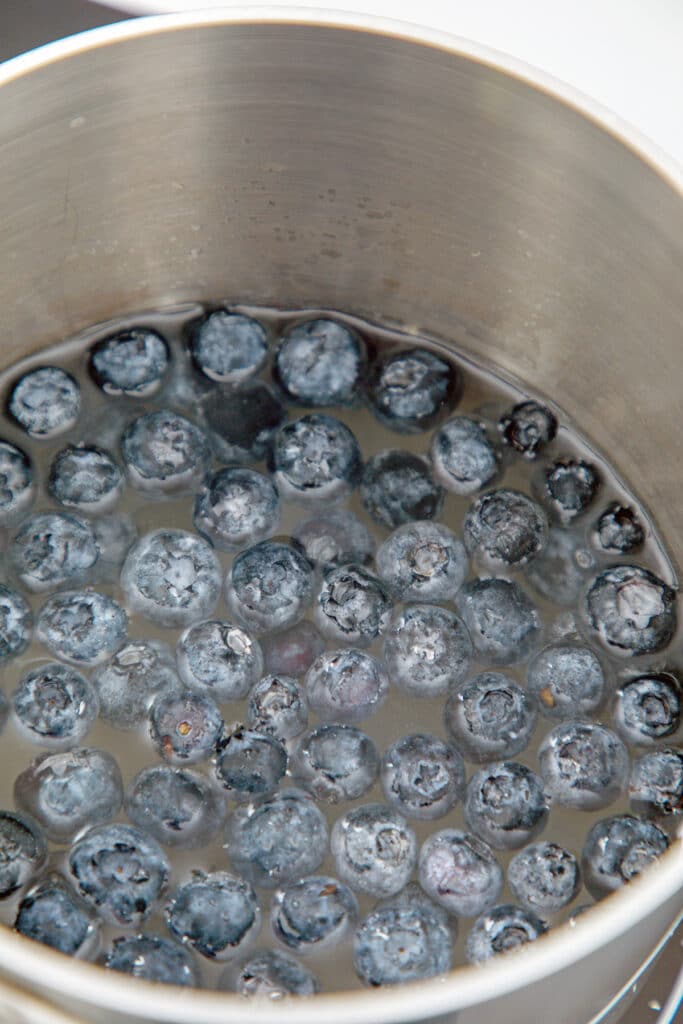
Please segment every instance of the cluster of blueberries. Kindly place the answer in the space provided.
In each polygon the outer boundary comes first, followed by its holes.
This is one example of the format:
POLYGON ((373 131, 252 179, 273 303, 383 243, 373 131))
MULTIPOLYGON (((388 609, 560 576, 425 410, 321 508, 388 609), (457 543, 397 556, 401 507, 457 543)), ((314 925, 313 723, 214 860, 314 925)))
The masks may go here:
MULTIPOLYGON (((680 680, 663 659, 676 630, 676 592, 630 557, 645 545, 646 531, 635 510, 613 502, 583 528, 602 486, 598 468, 582 459, 547 455, 559 428, 550 408, 523 400, 493 422, 483 416, 453 414, 463 392, 461 371, 426 346, 371 352, 356 330, 322 317, 297 323, 277 341, 268 385, 269 332, 254 318, 220 308, 191 325, 183 358, 191 362, 191 387, 175 373, 169 343, 150 327, 119 331, 90 348, 88 371, 103 394, 116 397, 122 412, 118 453, 77 440, 55 453, 44 485, 46 511, 31 512, 41 489, 30 454, 9 441, 0 441, 0 526, 7 528, 6 582, 0 585, 0 662, 37 653, 0 712, 28 743, 44 748, 14 782, 16 810, 0 811, 0 897, 17 899, 16 931, 76 957, 96 958, 103 924, 125 930, 100 957, 108 968, 183 986, 201 983, 195 955, 227 964, 219 986, 249 995, 313 994, 316 976, 300 959, 350 939, 358 978, 373 987, 430 977, 450 969, 458 919, 475 918, 465 942, 468 961, 478 963, 531 941, 585 888, 597 899, 622 886, 668 847, 665 819, 683 810, 682 698, 680 680), (412 699, 441 701, 445 739, 426 733, 403 735, 382 752, 361 726, 380 710, 393 688, 412 699), (433 431, 428 457, 393 448, 364 460, 354 433, 342 420, 317 410, 288 420, 290 408, 347 410, 362 403, 399 435, 433 431), (117 509, 127 487, 151 499, 192 496, 194 531, 162 527, 139 536, 132 518, 117 509), (108 751, 82 745, 97 718, 120 730, 140 730, 159 758, 125 785, 117 761, 108 751), (589 830, 579 858, 554 841, 539 840, 553 806, 594 812, 628 793, 632 811, 600 819, 589 830), (173 889, 167 849, 204 848, 221 834, 232 871, 198 871, 173 889), (513 460, 535 460, 531 495, 498 485, 513 460), (461 802, 466 828, 444 827, 421 843, 411 823, 442 820, 461 802), (448 493, 470 501, 459 535, 439 521, 448 493), (273 890, 269 914, 276 949, 252 950, 263 923, 260 890, 273 890), (176 629, 175 645, 128 635, 132 622, 176 629), (288 539, 277 536, 283 502, 309 510, 288 539), (363 800, 378 783, 384 800, 356 803, 329 826, 321 806, 363 800), (544 718, 550 727, 538 747, 536 772, 519 760, 544 718), (515 903, 499 902, 506 877, 496 852, 513 851, 506 880, 515 903), (542 600, 560 606, 561 630, 544 624, 542 600), (139 932, 159 908, 169 935, 139 932), (646 668, 617 668, 618 658, 649 656, 646 668), (355 491, 372 527, 344 506, 355 491), (240 700, 242 722, 227 722, 225 707, 240 700), (361 920, 359 893, 379 901, 361 920), (230 620, 211 616, 223 596, 230 620), (329 854, 336 875, 318 874, 329 854)), ((74 432, 84 416, 78 380, 57 365, 24 372, 7 397, 7 414, 36 443, 74 432)))

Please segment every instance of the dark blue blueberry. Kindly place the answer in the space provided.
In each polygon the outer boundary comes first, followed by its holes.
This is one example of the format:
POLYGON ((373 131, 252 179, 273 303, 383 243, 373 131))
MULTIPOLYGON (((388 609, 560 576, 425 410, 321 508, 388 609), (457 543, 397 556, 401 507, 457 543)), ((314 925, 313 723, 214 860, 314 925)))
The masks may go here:
POLYGON ((271 925, 275 937, 290 949, 301 954, 326 950, 344 940, 356 924, 358 909, 357 901, 352 891, 344 884, 329 876, 311 876, 291 884, 274 894, 271 906, 271 925))
POLYGON ((468 759, 477 763, 483 763, 496 759, 512 757, 527 748, 536 725, 537 713, 535 703, 528 693, 507 676, 497 672, 483 672, 451 689, 445 708, 445 725, 450 736, 468 759))
POLYGON ((383 451, 371 457, 364 466, 359 487, 361 501, 368 514, 379 524, 391 529, 416 520, 430 520, 438 518, 443 508, 444 490, 434 481, 429 463, 422 457, 410 452, 392 449, 383 451))
POLYGON ((381 707, 388 693, 389 681, 385 668, 379 660, 355 648, 325 652, 319 656, 310 668, 306 676, 306 690, 309 706, 324 720, 351 722, 361 721, 373 714, 381 707))
POLYGON ((622 554, 629 554, 638 550, 643 546, 645 539, 645 530, 639 518, 632 508, 621 505, 617 502, 611 502, 596 522, 593 533, 594 541, 599 548, 609 553, 622 554))
POLYGON ((334 804, 341 801, 356 799, 363 795, 373 786, 379 772, 379 755, 372 739, 355 727, 337 724, 327 724, 314 729, 301 738, 292 756, 290 771, 293 779, 318 800, 334 804))
POLYGON ((618 690, 613 700, 612 711, 615 728, 627 742, 640 746, 650 746, 662 740, 670 740, 679 734, 683 717, 683 693, 679 680, 669 672, 643 674, 627 680, 618 690))
POLYGON ((30 607, 24 598, 16 591, 0 583, 0 664, 7 662, 25 651, 30 642, 33 626, 33 615, 30 607))
POLYGON ((234 616, 245 625, 259 632, 282 629, 293 624, 302 617, 313 596, 313 570, 306 557, 290 545, 272 542, 263 542, 240 553, 235 559, 226 577, 226 601, 234 616))
POLYGON ((452 931, 437 910, 433 910, 426 904, 412 906, 392 905, 380 907, 369 914, 356 931, 353 946, 354 967, 360 979, 366 984, 373 987, 399 984, 426 979, 447 972, 452 964, 452 931))
POLYGON ((465 416, 458 416, 449 420, 434 434, 431 444, 430 453, 436 479, 446 490, 462 496, 472 495, 493 481, 500 471, 501 454, 488 438, 486 429, 483 423, 465 416))
POLYGON ((291 955, 275 950, 265 950, 251 953, 233 968, 228 968, 220 978, 219 985, 221 989, 235 992, 244 997, 256 997, 276 1002, 291 996, 304 997, 314 995, 319 989, 319 984, 314 974, 291 955))
POLYGON ((109 658, 125 640, 128 626, 128 617, 123 608, 111 598, 94 591, 66 591, 52 597, 43 605, 37 620, 36 636, 50 651, 54 656, 79 664, 95 665, 109 658))
POLYGON ((265 364, 268 352, 267 332, 258 321, 250 317, 220 309, 213 312, 194 327, 191 333, 190 350, 195 366, 208 378, 223 384, 238 384, 257 374, 265 364))
POLYGON ((250 884, 225 872, 206 874, 195 872, 191 881, 179 888, 165 909, 165 917, 168 928, 175 937, 188 944, 206 958, 219 961, 231 959, 240 953, 249 945, 260 929, 261 917, 258 898, 250 884))
POLYGON ((131 821, 166 846, 187 849, 203 846, 214 837, 223 824, 225 817, 225 805, 223 797, 204 775, 194 770, 161 765, 145 769, 134 777, 125 794, 125 811, 131 821))
POLYGON ((483 914, 475 921, 466 939, 465 953, 469 964, 482 964, 494 956, 507 953, 534 941, 547 931, 548 925, 531 911, 509 904, 497 905, 483 914))
POLYGON ((587 547, 583 538, 558 527, 552 527, 548 534, 547 544, 527 568, 526 575, 529 582, 541 596, 563 608, 571 608, 575 606, 583 589, 589 573, 595 566, 595 558, 587 547))
POLYGON ((322 569, 353 563, 366 566, 373 561, 376 545, 374 539, 363 522, 352 513, 345 511, 325 511, 298 524, 292 529, 292 542, 304 553, 313 566, 322 569))
POLYGON ((384 637, 384 655, 392 683, 412 696, 429 697, 445 694, 450 684, 460 682, 469 671, 473 652, 472 644, 466 626, 453 611, 433 605, 408 605, 398 613, 384 637))
POLYGON ((154 700, 167 695, 178 695, 182 688, 176 672, 173 656, 167 645, 155 640, 132 640, 119 648, 111 659, 94 672, 93 681, 99 696, 101 717, 118 728, 127 729, 133 728, 145 719, 154 700))
POLYGON ((646 816, 665 816, 683 813, 683 751, 679 748, 665 748, 647 752, 634 761, 630 777, 629 796, 631 805, 635 811, 646 816))
POLYGON ((303 676, 313 662, 325 648, 325 641, 314 625, 306 620, 302 620, 284 631, 268 634, 262 638, 261 642, 266 670, 271 673, 284 675, 297 678, 303 676))
POLYGON ((274 378, 290 400, 303 406, 320 407, 334 405, 348 405, 357 400, 366 357, 362 342, 350 329, 335 321, 319 318, 298 324, 284 335, 275 354, 273 370, 274 378))
POLYGON ((91 524, 95 541, 99 551, 99 556, 96 569, 97 578, 105 582, 118 583, 121 567, 130 549, 138 538, 137 530, 132 516, 128 514, 119 514, 115 513, 96 518, 91 524))
POLYGON ((42 826, 48 838, 58 843, 68 842, 84 828, 102 824, 116 816, 123 802, 123 787, 121 773, 115 759, 105 751, 92 748, 79 748, 71 751, 43 755, 35 759, 14 781, 14 797, 16 805, 31 814, 42 826))
POLYGON ((602 704, 606 686, 605 672, 595 653, 583 644, 571 641, 551 644, 538 653, 529 664, 526 675, 527 691, 537 699, 539 709, 544 716, 553 719, 575 718, 594 713, 602 704))
POLYGON ((15 384, 9 397, 8 408, 11 415, 29 436, 37 440, 49 439, 66 432, 76 424, 81 411, 81 395, 79 385, 70 374, 58 367, 45 366, 26 373, 15 384))
POLYGON ((199 985, 199 973, 189 951, 178 943, 156 935, 124 936, 114 939, 111 950, 104 961, 104 967, 147 981, 193 988, 199 985))
POLYGON ((280 515, 280 500, 277 490, 267 477, 248 468, 231 467, 220 470, 206 481, 195 500, 193 521, 196 529, 220 550, 235 551, 268 538, 277 531, 280 515))
POLYGON ((417 862, 417 841, 414 831, 403 816, 392 807, 380 804, 368 804, 356 808, 348 812, 335 823, 331 835, 331 849, 339 877, 355 890, 377 896, 389 896, 397 893, 408 883, 417 862))
POLYGON ((551 799, 562 806, 585 810, 596 810, 606 807, 620 796, 626 788, 629 769, 629 757, 626 747, 616 734, 599 724, 588 722, 568 722, 557 726, 546 735, 538 751, 539 768, 551 799))
POLYGON ((677 621, 676 591, 648 570, 637 566, 620 565, 603 570, 592 581, 585 599, 585 611, 589 626, 609 650, 621 655, 639 655, 659 651, 666 647, 675 633, 677 621))
POLYGON ((217 780, 233 799, 242 800, 263 797, 270 794, 277 788, 287 769, 287 752, 282 743, 271 735, 261 733, 238 726, 222 739, 215 763, 217 780))
POLYGON ((64 448, 55 457, 50 468, 48 483, 48 491, 56 501, 67 507, 89 513, 99 513, 108 511, 118 502, 123 490, 123 474, 114 459, 107 451, 93 445, 81 445, 64 448))
POLYGON ((534 400, 527 400, 515 405, 500 418, 499 427, 503 442, 515 451, 528 459, 534 459, 557 435, 558 424, 556 417, 548 407, 534 400))
POLYGON ((91 909, 85 905, 58 875, 52 873, 25 895, 20 904, 14 925, 15 930, 26 937, 50 947, 64 954, 82 959, 92 957, 98 948, 100 936, 100 925, 91 909))
POLYGON ((337 419, 321 414, 310 414, 282 427, 274 441, 271 466, 275 483, 284 499, 304 503, 336 502, 349 495, 359 480, 361 469, 361 452, 355 437, 349 428, 337 419))
POLYGON ((35 593, 54 588, 68 582, 80 581, 98 559, 98 550, 91 525, 85 521, 69 514, 47 512, 33 515, 26 519, 12 541, 9 553, 9 559, 13 569, 24 586, 35 593))
POLYGON ((306 727, 308 719, 308 708, 302 687, 292 678, 285 675, 273 674, 262 677, 250 690, 247 711, 247 722, 251 728, 274 737, 281 741, 287 741, 299 735, 306 727))
POLYGON ((22 677, 12 696, 12 703, 15 721, 22 735, 31 742, 54 749, 65 749, 78 745, 89 730, 98 715, 99 703, 94 687, 86 678, 74 669, 56 662, 41 665, 31 670, 22 677))
POLYGON ((71 847, 68 862, 69 870, 81 894, 87 902, 97 908, 101 917, 109 924, 124 926, 137 926, 150 915, 164 894, 169 876, 169 865, 166 857, 158 843, 139 829, 131 826, 119 824, 107 824, 91 829, 71 847))
POLYGON ((537 642, 540 634, 540 618, 537 608, 522 588, 514 582, 497 578, 478 578, 464 585, 457 595, 457 605, 480 660, 496 665, 512 664, 524 660, 529 654, 537 642))
POLYGON ((189 627, 178 639, 176 650, 178 669, 182 680, 189 688, 220 703, 244 698, 263 671, 263 657, 259 642, 241 627, 221 620, 208 620, 189 627))
POLYGON ((275 435, 287 417, 285 408, 266 385, 259 381, 243 383, 239 388, 219 387, 212 389, 202 406, 203 420, 218 458, 225 463, 244 463, 263 460, 270 452, 275 435))
POLYGON ((503 887, 504 878, 503 871, 489 845, 477 836, 457 829, 448 828, 435 833, 427 838, 421 848, 419 862, 419 881, 424 891, 439 905, 455 916, 462 917, 476 916, 495 904, 503 887))
POLYGON ((471 506, 463 524, 463 537, 468 553, 485 566, 494 569, 504 567, 522 567, 532 560, 541 552, 547 541, 548 521, 544 511, 537 503, 519 491, 508 489, 498 489, 481 496, 471 506))
POLYGON ((534 487, 540 499, 555 519, 562 525, 566 526, 584 513, 592 503, 600 487, 601 479, 596 467, 586 461, 567 458, 559 458, 540 470, 534 481, 534 487))
POLYGON ((412 734, 403 737, 395 742, 386 750, 382 759, 380 780, 386 800, 407 816, 422 820, 432 820, 442 817, 451 810, 462 796, 465 785, 465 766, 461 755, 456 749, 434 736, 427 734, 412 734))
POLYGON ((376 560, 378 574, 400 601, 433 601, 452 600, 467 575, 468 561, 464 546, 452 531, 441 524, 428 521, 418 521, 398 528, 379 547, 376 560))
POLYGON ((12 526, 21 520, 33 504, 36 494, 35 472, 29 456, 20 448, 6 441, 0 441, 0 526, 12 526))
POLYGON ((543 830, 548 817, 549 809, 542 781, 534 772, 520 763, 509 761, 491 763, 473 775, 468 783, 465 804, 465 818, 470 829, 498 850, 516 849, 526 844, 543 830))
POLYGON ((211 454, 207 437, 200 429, 184 417, 170 410, 163 409, 138 416, 128 425, 121 439, 121 452, 131 484, 151 497, 176 496, 194 493, 202 483, 210 462, 211 454))
POLYGON ((222 568, 210 544, 190 532, 172 529, 160 529, 144 535, 128 553, 121 572, 121 586, 132 609, 151 621, 166 626, 186 626, 201 619, 211 613, 220 596, 222 580, 222 568))
POLYGON ((150 711, 150 736, 161 757, 170 764, 182 765, 199 763, 208 759, 215 751, 223 730, 223 719, 215 702, 209 697, 194 693, 175 693, 157 698, 150 711))
POLYGON ((27 885, 43 868, 47 860, 48 853, 46 839, 38 823, 28 816, 8 810, 0 810, 0 899, 5 899, 27 885))
POLYGON ((456 405, 461 388, 460 375, 453 364, 440 358, 425 348, 401 349, 371 367, 367 389, 370 406, 377 417, 391 429, 404 433, 413 433, 427 430, 433 426, 456 405))
POLYGON ((582 886, 578 861, 572 853, 555 843, 546 841, 526 847, 513 857, 508 867, 508 882, 513 895, 528 911, 551 914, 555 913, 573 901, 582 886))
POLYGON ((332 640, 364 647, 369 645, 383 633, 388 624, 393 606, 393 602, 386 585, 362 566, 347 565, 330 570, 325 574, 314 612, 315 621, 322 633, 332 640))
POLYGON ((626 814, 604 818, 595 824, 588 833, 581 855, 581 867, 585 885, 591 895, 598 899, 618 889, 638 875, 668 849, 670 841, 667 835, 654 823, 626 814))
POLYGON ((104 339, 93 346, 90 355, 90 371, 98 386, 108 395, 123 395, 136 398, 146 398, 159 390, 169 362, 169 352, 167 344, 158 333, 148 328, 134 328, 104 339))

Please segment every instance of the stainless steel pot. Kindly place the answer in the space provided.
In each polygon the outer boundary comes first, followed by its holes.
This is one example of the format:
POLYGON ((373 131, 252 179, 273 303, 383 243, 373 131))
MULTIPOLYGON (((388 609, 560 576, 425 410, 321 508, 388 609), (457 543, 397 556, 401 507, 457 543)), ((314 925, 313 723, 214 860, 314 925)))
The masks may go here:
MULTIPOLYGON (((458 340, 475 356, 554 395, 633 483, 651 507, 679 562, 683 553, 683 492, 678 457, 682 447, 683 208, 680 172, 601 110, 541 75, 459 39, 371 19, 251 8, 221 16, 184 16, 118 25, 46 47, 0 68, 0 301, 5 363, 115 314, 217 295, 282 305, 323 304, 458 340)), ((683 907, 683 841, 677 841, 656 867, 575 923, 485 970, 460 968, 444 979, 397 990, 322 996, 315 1000, 271 1006, 248 1004, 224 995, 163 989, 71 962, 0 927, 0 966, 5 976, 89 1020, 256 1024, 376 1024, 433 1019, 462 1023, 582 1024, 598 1012, 645 958, 683 907)))

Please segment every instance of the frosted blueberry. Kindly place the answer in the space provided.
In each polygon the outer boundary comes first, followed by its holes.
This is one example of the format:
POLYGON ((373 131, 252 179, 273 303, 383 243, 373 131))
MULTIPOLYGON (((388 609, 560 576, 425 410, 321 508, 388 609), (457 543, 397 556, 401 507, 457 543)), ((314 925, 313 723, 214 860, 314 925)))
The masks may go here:
POLYGON ((26 815, 8 810, 0 810, 0 900, 8 898, 26 885, 40 872, 47 862, 48 853, 46 839, 38 823, 26 815))
POLYGON ((193 521, 196 529, 220 550, 235 551, 270 537, 277 531, 280 515, 280 500, 277 490, 267 477, 250 469, 238 467, 230 467, 219 470, 205 482, 195 500, 193 521))
POLYGON ((371 457, 364 466, 359 487, 361 502, 368 513, 377 523, 391 530, 412 521, 437 519, 441 513, 444 499, 443 489, 434 481, 429 463, 422 457, 410 452, 399 450, 386 450, 371 457))
POLYGON ((6 441, 0 441, 0 526, 12 526, 21 520, 33 504, 36 494, 35 472, 30 458, 22 449, 6 441))
POLYGON ((469 760, 479 763, 515 756, 527 747, 536 726, 537 710, 533 699, 509 677, 497 672, 483 672, 464 682, 451 688, 445 709, 445 723, 447 731, 457 746, 469 760))
POLYGON ((535 458, 556 436, 558 425, 556 417, 548 407, 534 400, 527 400, 517 404, 502 416, 499 422, 499 429, 504 443, 518 453, 529 459, 535 458))
POLYGON ((507 489, 498 489, 481 496, 471 506, 463 524, 463 537, 468 553, 483 565, 493 569, 504 567, 522 567, 535 558, 543 548, 547 540, 548 524, 545 512, 535 501, 518 491, 507 489))
POLYGON ((446 972, 451 968, 453 940, 451 930, 440 914, 425 904, 411 906, 391 905, 378 908, 367 916, 355 933, 353 948, 354 967, 359 978, 366 984, 373 987, 399 984, 426 979, 446 972))
POLYGON ((216 779, 232 798, 239 801, 267 796, 277 788, 287 769, 287 752, 282 743, 273 736, 238 726, 221 740, 215 764, 216 779))
POLYGON ((509 904, 503 904, 492 908, 484 913, 475 922, 467 937, 465 951, 468 962, 472 964, 482 963, 497 955, 507 953, 534 941, 547 931, 547 924, 531 911, 509 904))
POLYGON ((234 968, 228 968, 219 981, 220 989, 234 991, 244 997, 256 997, 276 1002, 291 996, 304 997, 313 995, 319 990, 319 984, 314 974, 292 956, 276 950, 256 951, 249 955, 234 968))
POLYGON ((234 616, 246 626, 260 632, 281 629, 292 625, 302 617, 313 597, 313 570, 309 562, 299 551, 287 544, 271 542, 264 542, 244 550, 236 557, 226 577, 225 586, 226 601, 234 616))
POLYGON ((121 567, 128 552, 138 538, 137 530, 132 517, 126 514, 110 514, 95 519, 91 524, 96 545, 99 551, 96 573, 98 578, 106 582, 118 582, 121 567))
POLYGON ((343 941, 354 928, 358 913, 358 904, 353 892, 344 884, 329 876, 311 876, 293 883, 275 893, 272 900, 270 917, 273 933, 281 943, 300 955, 327 950, 343 941))
POLYGON ((584 810, 596 810, 606 807, 620 796, 626 788, 629 769, 629 757, 626 747, 617 735, 603 726, 589 722, 567 722, 557 726, 546 735, 538 751, 539 768, 549 794, 553 801, 563 806, 584 810))
POLYGON ((128 618, 123 608, 109 596, 93 591, 65 591, 48 599, 40 611, 37 622, 36 636, 56 657, 79 664, 95 665, 111 657, 126 638, 128 618))
POLYGON ((386 750, 382 758, 380 779, 385 799, 408 817, 423 820, 432 820, 442 817, 451 810, 462 796, 465 785, 465 766, 461 755, 456 749, 434 736, 427 734, 410 734, 396 741, 386 750))
POLYGON ((16 805, 32 815, 42 826, 48 838, 58 843, 68 842, 84 828, 105 823, 117 815, 123 800, 123 785, 120 771, 114 758, 105 751, 92 748, 78 748, 70 751, 43 755, 35 759, 15 780, 14 797, 16 805))
POLYGON ((457 594, 456 602, 480 660, 496 665, 513 664, 525 659, 538 641, 540 632, 540 618, 537 608, 522 588, 514 582, 497 578, 479 578, 466 583, 457 594))
POLYGON ((538 496, 554 518, 565 527, 584 513, 593 501, 600 486, 600 476, 595 466, 583 460, 575 460, 567 458, 559 458, 540 470, 533 483, 538 496))
POLYGON ((596 823, 589 831, 581 854, 581 868, 586 888, 597 899, 618 889, 631 880, 668 849, 670 840, 667 835, 654 823, 626 814, 606 818, 596 823))
POLYGON ((17 381, 10 394, 8 404, 9 413, 26 432, 29 436, 37 440, 51 439, 71 429, 77 423, 81 410, 81 395, 79 385, 70 374, 58 367, 46 366, 28 372, 17 381))
POLYGON ((457 403, 461 387, 460 375, 453 365, 438 357, 426 348, 415 348, 398 350, 387 358, 378 361, 371 367, 367 389, 370 406, 377 417, 390 428, 403 433, 413 433, 426 430, 435 425, 457 403))
POLYGON ((163 760, 174 765, 196 764, 206 760, 214 754, 224 726, 223 719, 215 702, 209 697, 194 693, 173 693, 156 699, 151 709, 149 726, 151 739, 163 760))
POLYGON ((169 865, 165 855, 157 842, 138 828, 120 824, 107 824, 91 829, 71 847, 68 860, 69 871, 84 899, 98 910, 103 920, 110 924, 122 926, 137 926, 150 915, 165 892, 169 875, 169 865))
POLYGON ((81 580, 98 559, 98 550, 91 525, 85 521, 70 514, 47 512, 31 515, 22 525, 12 541, 9 553, 9 560, 14 572, 25 587, 33 592, 40 592, 57 587, 68 582, 72 583, 81 580))
POLYGON ((596 633, 607 648, 615 653, 625 655, 637 655, 659 651, 668 645, 674 634, 677 622, 676 591, 648 570, 637 566, 619 565, 604 570, 597 575, 590 585, 585 598, 585 611, 589 627, 596 633))
POLYGON ((90 444, 64 448, 55 457, 51 465, 48 481, 48 491, 55 500, 64 506, 88 513, 99 513, 111 510, 121 496, 124 484, 122 472, 113 457, 103 449, 90 444))
POLYGON ((225 872, 206 873, 194 872, 191 881, 179 887, 165 909, 166 923, 172 934, 208 959, 222 961, 231 959, 245 951, 260 930, 261 918, 258 898, 250 884, 225 872))
POLYGON ((526 569, 526 576, 529 582, 541 596, 563 608, 575 607, 591 569, 595 567, 595 558, 586 546, 583 538, 557 527, 552 527, 549 532, 547 544, 526 569))
POLYGON ((304 503, 336 502, 348 496, 357 484, 361 469, 361 452, 355 437, 349 428, 337 419, 321 414, 310 414, 282 427, 274 441, 271 464, 274 480, 283 499, 304 503))
POLYGON ((389 681, 385 668, 379 660, 355 648, 325 652, 319 656, 310 668, 306 676, 306 691, 309 705, 322 719, 349 722, 361 721, 373 714, 381 707, 388 693, 389 681))
POLYGON ((19 906, 14 925, 15 930, 26 937, 39 942, 67 955, 82 959, 89 959, 96 953, 100 939, 100 923, 89 907, 83 903, 58 874, 50 874, 24 896, 19 906))
POLYGON ((189 769, 160 765, 145 769, 137 774, 128 787, 124 800, 126 814, 134 824, 168 847, 187 849, 203 846, 214 837, 223 824, 225 817, 225 803, 222 795, 202 773, 189 769))
POLYGON ((213 312, 192 328, 190 342, 190 350, 194 364, 208 379, 225 384, 239 384, 257 374, 265 364, 268 352, 267 332, 258 321, 250 317, 220 309, 213 312))
POLYGON ((200 429, 184 417, 168 409, 145 413, 133 420, 124 431, 121 441, 121 452, 129 479, 133 487, 152 497, 175 496, 193 493, 202 482, 209 465, 211 454, 207 437, 200 429))
POLYGON ((476 916, 495 904, 503 887, 504 878, 502 869, 489 845, 473 834, 450 828, 435 833, 427 838, 421 848, 419 862, 419 883, 430 897, 451 914, 461 917, 476 916))
POLYGON ((314 612, 315 621, 322 633, 332 640, 366 647, 382 634, 388 624, 393 605, 391 597, 385 584, 363 567, 351 564, 326 571, 314 612))
POLYGON ((611 502, 596 522, 592 534, 595 545, 606 552, 620 554, 629 554, 641 548, 645 540, 645 530, 639 518, 632 508, 623 506, 616 502, 611 502))
POLYGON ((33 616, 30 606, 18 592, 0 583, 0 664, 7 662, 25 651, 30 642, 33 626, 33 616))
POLYGON ((397 528, 379 547, 376 560, 378 574, 400 601, 410 600, 433 602, 452 599, 462 584, 468 572, 468 563, 464 546, 452 531, 440 524, 423 520, 397 528))
POLYGON ((355 890, 377 896, 389 896, 397 893, 408 883, 417 862, 417 840, 413 830, 402 815, 392 807, 379 804, 368 804, 353 809, 337 820, 331 832, 331 849, 339 877, 355 890))
POLYGON ((384 638, 384 656, 392 683, 412 696, 429 697, 444 694, 450 684, 460 682, 466 675, 471 665, 473 650, 469 634, 462 620, 453 611, 433 605, 409 605, 396 615, 384 638))
POLYGON ((612 712, 615 728, 627 742, 640 746, 651 746, 662 740, 670 740, 679 733, 683 717, 683 693, 679 680, 669 672, 641 674, 624 682, 613 699, 612 712))
POLYGON ((272 674, 299 677, 304 675, 312 663, 325 648, 325 641, 313 624, 305 619, 281 632, 268 634, 262 638, 261 644, 263 652, 266 670, 272 674))
POLYGON ((180 944, 157 935, 148 934, 135 936, 122 936, 113 940, 112 947, 104 961, 104 967, 147 981, 193 988, 199 985, 199 974, 189 951, 180 944))
POLYGON ((148 328, 133 328, 104 339, 94 345, 90 354, 90 371, 96 383, 108 395, 124 395, 135 398, 147 398, 159 390, 169 362, 169 351, 165 340, 156 332, 148 328))
POLYGON ((299 523, 292 531, 292 541, 306 556, 313 566, 323 569, 330 566, 338 566, 350 563, 365 565, 371 563, 375 553, 375 542, 364 523, 349 511, 327 511, 299 523))
POLYGON ((557 719, 573 718, 593 714, 602 704, 606 686, 605 674, 599 659, 591 649, 579 643, 569 641, 550 645, 537 653, 528 666, 526 678, 528 692, 537 699, 540 711, 546 718, 557 719))
POLYGON ((512 858, 508 867, 508 880, 513 896, 526 909, 534 912, 550 914, 555 913, 573 901, 582 886, 578 861, 572 853, 555 843, 546 841, 526 847, 512 858))
POLYGON ((202 405, 203 419, 217 457, 224 463, 244 463, 263 460, 271 450, 274 436, 286 418, 286 409, 266 385, 259 381, 253 381, 236 388, 219 387, 212 390, 202 405))
POLYGON ((153 640, 131 640, 119 648, 110 660, 96 670, 92 678, 99 697, 101 717, 118 728, 131 729, 145 719, 154 700, 165 695, 177 695, 182 687, 175 670, 175 665, 171 650, 163 643, 153 640))
POLYGON ((56 750, 75 746, 83 739, 97 717, 99 704, 95 689, 86 678, 74 669, 56 662, 51 662, 32 669, 22 677, 12 696, 12 704, 15 722, 22 736, 30 742, 56 750))
POLYGON ((308 720, 308 709, 304 692, 296 680, 286 675, 272 674, 263 677, 250 689, 246 716, 248 725, 253 729, 272 736, 281 741, 287 741, 301 734, 306 727, 308 720))
POLYGON ((492 763, 475 773, 468 782, 465 803, 465 818, 470 829, 496 849, 501 850, 516 849, 526 844, 544 829, 548 816, 549 808, 542 780, 527 767, 516 762, 509 761, 492 763))
POLYGON ((664 816, 683 813, 683 751, 679 748, 666 748, 646 752, 634 761, 630 777, 629 796, 632 808, 637 812, 647 817, 654 816, 664 816))
POLYGON ((483 423, 465 416, 458 416, 449 420, 434 434, 431 444, 430 453, 436 480, 449 491, 462 496, 472 495, 493 481, 499 472, 501 455, 488 438, 486 429, 483 423))
POLYGON ((189 688, 220 703, 244 698, 263 671, 263 659, 259 642, 245 630, 231 623, 218 620, 208 620, 189 627, 179 638, 176 651, 178 670, 183 681, 189 688))
POLYGON ((374 785, 379 769, 379 756, 373 740, 354 726, 327 723, 309 732, 301 738, 292 755, 290 771, 292 778, 318 800, 334 804, 346 800, 354 800, 365 794, 374 785))
POLYGON ((287 789, 263 800, 236 808, 229 817, 225 832, 226 848, 230 860, 239 874, 253 884, 266 888, 274 888, 316 871, 327 854, 328 838, 326 822, 321 812, 310 797, 299 790, 287 789))
POLYGON ((121 586, 132 609, 151 621, 164 626, 186 626, 201 619, 212 611, 220 596, 222 576, 220 563, 209 544, 195 535, 181 530, 161 529, 144 535, 128 553, 121 572, 121 586))
POLYGON ((297 324, 284 335, 275 354, 273 370, 274 378, 290 400, 304 406, 317 407, 352 404, 356 400, 365 364, 365 351, 361 341, 349 328, 335 321, 320 318, 297 324))

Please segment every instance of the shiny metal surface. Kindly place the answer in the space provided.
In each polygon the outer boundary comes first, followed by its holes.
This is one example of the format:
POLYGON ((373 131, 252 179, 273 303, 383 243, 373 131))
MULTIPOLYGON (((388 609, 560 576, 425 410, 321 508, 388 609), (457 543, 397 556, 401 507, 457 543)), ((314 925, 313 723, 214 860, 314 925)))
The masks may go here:
MULTIPOLYGON (((0 294, 4 363, 112 315, 192 299, 227 297, 283 305, 322 304, 454 339, 475 356, 547 393, 561 394, 561 405, 617 464, 653 510, 678 562, 683 554, 683 486, 675 455, 683 446, 680 390, 683 373, 683 206, 680 177, 661 158, 640 156, 597 122, 555 96, 545 80, 470 45, 402 26, 330 17, 231 11, 225 22, 190 16, 114 27, 6 65, 0 74, 0 294)), ((87 964, 70 963, 0 928, 2 970, 94 1021, 145 1020, 305 1024, 327 1018, 336 1024, 427 1019, 472 1024, 582 1023, 594 1016, 646 958, 683 904, 683 843, 678 842, 655 869, 569 928, 484 971, 462 968, 446 979, 396 991, 345 994, 292 1005, 256 1006, 208 993, 171 992, 107 975, 87 964)))

